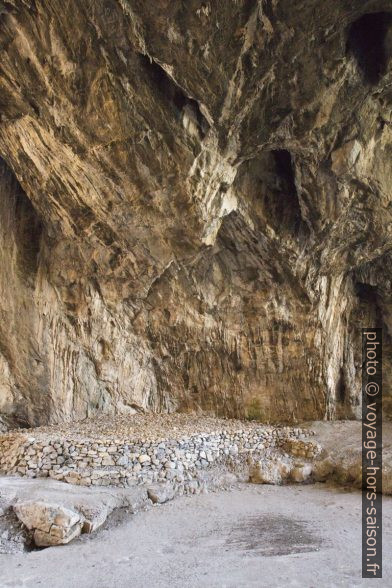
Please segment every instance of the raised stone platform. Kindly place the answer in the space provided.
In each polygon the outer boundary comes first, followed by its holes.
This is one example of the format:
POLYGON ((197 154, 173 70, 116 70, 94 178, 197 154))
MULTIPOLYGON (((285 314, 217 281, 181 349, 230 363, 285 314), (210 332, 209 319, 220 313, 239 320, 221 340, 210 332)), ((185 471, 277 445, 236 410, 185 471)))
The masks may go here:
POLYGON ((0 436, 0 473, 32 477, 47 477, 75 484, 105 486, 109 485, 126 486, 138 483, 171 481, 186 486, 199 477, 200 471, 223 463, 245 461, 248 455, 262 455, 266 450, 283 446, 292 440, 311 435, 310 431, 292 427, 277 427, 263 426, 258 423, 177 414, 165 415, 139 415, 115 417, 102 417, 80 422, 33 429, 11 431, 0 436))

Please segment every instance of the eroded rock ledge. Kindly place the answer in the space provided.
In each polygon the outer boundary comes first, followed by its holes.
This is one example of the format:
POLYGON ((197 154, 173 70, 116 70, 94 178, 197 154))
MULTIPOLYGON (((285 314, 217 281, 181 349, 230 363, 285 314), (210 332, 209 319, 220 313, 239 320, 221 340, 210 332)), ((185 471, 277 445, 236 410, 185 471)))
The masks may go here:
MULTIPOLYGON (((298 419, 355 418, 360 408, 360 326, 384 326, 386 390, 391 390, 391 152, 392 14, 389 0, 361 0, 235 1, 125 0, 86 1, 8 0, 2 3, 0 20, 0 410, 5 422, 35 425, 82 419, 101 412, 130 414, 137 409, 167 412, 178 410, 205 411, 222 416, 293 422, 298 419)), ((385 413, 390 413, 389 396, 385 398, 385 413)))

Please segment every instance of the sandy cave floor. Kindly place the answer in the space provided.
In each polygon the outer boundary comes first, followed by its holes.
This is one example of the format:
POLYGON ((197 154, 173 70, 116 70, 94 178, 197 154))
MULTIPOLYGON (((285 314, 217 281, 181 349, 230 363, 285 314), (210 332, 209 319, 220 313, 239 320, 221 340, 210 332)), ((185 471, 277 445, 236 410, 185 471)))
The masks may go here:
MULTIPOLYGON (((307 588, 343 586, 374 586, 373 580, 361 580, 361 493, 317 485, 302 486, 267 486, 245 485, 230 491, 179 498, 168 504, 134 515, 116 514, 101 532, 91 535, 85 535, 71 544, 23 554, 0 556, 1 582, 2 587, 101 588, 156 588, 160 587, 187 588, 231 588, 248 587, 269 588, 287 586, 307 588)), ((392 524, 392 498, 384 497, 383 505, 384 543, 384 580, 378 580, 377 585, 392 586, 391 536, 392 524)))

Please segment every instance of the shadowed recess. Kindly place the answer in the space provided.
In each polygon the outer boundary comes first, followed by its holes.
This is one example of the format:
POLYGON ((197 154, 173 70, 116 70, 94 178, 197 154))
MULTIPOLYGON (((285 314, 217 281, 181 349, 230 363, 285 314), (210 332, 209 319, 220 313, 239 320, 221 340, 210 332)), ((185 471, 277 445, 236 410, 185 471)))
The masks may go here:
POLYGON ((378 12, 380 13, 365 14, 351 25, 348 32, 347 50, 354 56, 366 82, 373 85, 377 84, 386 72, 387 63, 390 51, 388 50, 386 42, 387 35, 391 28, 392 20, 392 14, 387 12, 378 12))
POLYGON ((210 127, 209 124, 201 111, 197 101, 187 96, 183 91, 157 62, 153 61, 147 56, 142 54, 138 54, 138 58, 149 78, 154 85, 158 94, 171 103, 180 114, 186 110, 189 116, 191 116, 199 130, 201 138, 204 138, 210 127))
POLYGON ((20 185, 14 173, 4 159, 0 158, 0 175, 10 186, 13 197, 9 204, 11 210, 13 208, 14 213, 13 217, 15 225, 15 232, 14 232, 18 255, 17 259, 21 277, 26 280, 35 275, 37 270, 42 232, 42 224, 41 219, 20 185))
POLYGON ((277 180, 277 186, 284 198, 279 200, 278 211, 278 216, 279 222, 284 222, 290 227, 296 231, 298 230, 302 220, 301 211, 295 180, 295 175, 292 157, 290 151, 283 149, 271 151, 273 158, 277 180))

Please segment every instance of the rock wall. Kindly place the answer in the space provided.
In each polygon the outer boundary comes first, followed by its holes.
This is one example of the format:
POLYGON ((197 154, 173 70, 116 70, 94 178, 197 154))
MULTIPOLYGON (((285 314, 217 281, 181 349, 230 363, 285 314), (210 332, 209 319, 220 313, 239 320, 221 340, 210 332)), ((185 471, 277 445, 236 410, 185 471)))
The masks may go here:
POLYGON ((294 2, 255 0, 205 1, 71 0, 7 0, 0 7, 0 242, 0 409, 4 423, 44 424, 84 418, 99 413, 132 413, 140 408, 159 412, 194 411, 275 421, 359 416, 360 405, 360 328, 367 325, 384 327, 386 389, 391 380, 391 289, 392 11, 388 0, 332 0, 325 5, 312 0, 294 2))

